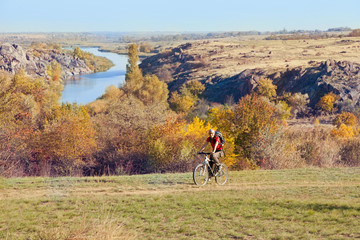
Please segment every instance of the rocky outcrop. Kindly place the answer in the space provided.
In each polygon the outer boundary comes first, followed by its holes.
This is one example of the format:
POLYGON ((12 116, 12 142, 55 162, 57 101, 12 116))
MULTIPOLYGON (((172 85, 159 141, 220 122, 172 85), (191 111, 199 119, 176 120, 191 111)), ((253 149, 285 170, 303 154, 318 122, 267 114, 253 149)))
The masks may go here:
MULTIPOLYGON (((200 81, 205 85, 205 90, 203 96, 210 101, 214 102, 225 103, 227 99, 231 98, 237 101, 242 97, 254 90, 258 84, 259 79, 264 78, 271 78, 277 86, 278 94, 285 92, 296 92, 307 93, 310 98, 310 105, 314 106, 322 96, 329 92, 334 92, 340 96, 340 101, 346 101, 350 102, 354 105, 360 105, 360 64, 347 61, 343 61, 329 60, 321 62, 310 61, 307 67, 301 66, 299 67, 276 70, 266 69, 261 68, 243 70, 239 73, 230 77, 225 74, 219 74, 219 70, 215 75, 211 73, 214 68, 213 65, 206 65, 206 61, 203 63, 203 56, 197 54, 191 51, 192 47, 197 43, 189 43, 143 60, 140 66, 144 73, 156 74, 161 79, 167 82, 170 91, 176 91, 186 82, 195 80, 200 81), (203 72, 199 79, 199 72, 203 72)), ((221 65, 217 65, 216 68, 221 68, 221 65)))
POLYGON ((313 63, 313 67, 305 68, 299 67, 282 72, 280 78, 274 79, 274 83, 278 86, 278 91, 296 92, 307 93, 310 98, 310 105, 314 106, 322 96, 329 92, 333 92, 340 96, 340 101, 347 101, 352 102, 353 105, 360 105, 360 64, 347 61, 328 60, 320 63, 313 63))
POLYGON ((158 54, 147 58, 143 60, 139 66, 142 70, 144 74, 154 74, 158 76, 160 80, 167 82, 169 87, 170 91, 174 91, 179 89, 182 84, 192 79, 192 72, 197 69, 204 67, 205 63, 202 60, 202 56, 196 54, 192 54, 185 50, 187 50, 197 43, 187 43, 162 53, 158 54))
POLYGON ((92 73, 92 72, 87 66, 84 61, 59 51, 53 50, 39 51, 37 55, 32 54, 30 51, 26 51, 20 46, 15 44, 5 43, 0 46, 0 70, 4 70, 13 73, 17 71, 21 68, 31 75, 46 76, 46 71, 47 67, 52 61, 56 60, 61 66, 65 77, 73 76, 74 75, 92 73))
POLYGON ((330 92, 333 92, 340 96, 340 101, 347 101, 352 103, 352 105, 360 105, 360 64, 346 61, 341 61, 329 60, 322 62, 313 62, 310 68, 299 67, 276 72, 262 69, 248 69, 232 77, 223 79, 219 78, 209 81, 205 81, 206 89, 204 95, 207 99, 211 101, 223 103, 231 96, 237 101, 242 97, 251 92, 258 84, 258 80, 262 78, 271 78, 277 87, 278 94, 285 92, 308 94, 310 99, 310 106, 314 106, 319 101, 321 97, 330 92))

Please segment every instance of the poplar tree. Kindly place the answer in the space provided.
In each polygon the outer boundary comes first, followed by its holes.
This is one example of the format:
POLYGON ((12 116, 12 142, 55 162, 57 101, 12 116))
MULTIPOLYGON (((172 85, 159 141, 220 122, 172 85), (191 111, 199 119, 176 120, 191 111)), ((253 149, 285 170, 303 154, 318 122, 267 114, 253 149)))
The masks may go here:
POLYGON ((125 88, 124 86, 126 92, 131 93, 135 95, 139 92, 143 84, 144 80, 142 73, 137 63, 139 60, 137 48, 137 44, 131 44, 130 46, 129 44, 128 55, 128 63, 126 67, 125 86, 125 88))

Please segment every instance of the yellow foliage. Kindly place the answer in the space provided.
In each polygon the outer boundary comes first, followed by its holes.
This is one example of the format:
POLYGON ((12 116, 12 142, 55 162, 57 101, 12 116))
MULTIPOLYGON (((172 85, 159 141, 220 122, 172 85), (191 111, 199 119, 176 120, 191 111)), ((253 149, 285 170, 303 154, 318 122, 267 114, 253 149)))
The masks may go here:
POLYGON ((352 113, 346 112, 344 112, 338 115, 337 115, 333 122, 333 124, 337 126, 338 127, 340 127, 341 124, 344 124, 348 126, 355 126, 357 122, 357 120, 354 114, 352 113))
POLYGON ((350 126, 346 126, 345 124, 342 124, 338 127, 340 128, 335 128, 331 130, 331 135, 335 137, 348 139, 358 135, 359 134, 357 130, 350 126))
POLYGON ((195 103, 194 98, 188 95, 181 95, 177 92, 173 92, 169 101, 173 110, 177 112, 188 112, 190 109, 194 104, 195 103))
POLYGON ((229 168, 236 167, 237 164, 239 163, 240 155, 235 153, 235 139, 232 137, 228 137, 224 135, 224 136, 226 144, 224 147, 225 155, 225 157, 223 161, 229 168))
POLYGON ((216 107, 211 109, 210 108, 208 115, 208 119, 211 124, 212 125, 217 127, 220 131, 230 133, 232 130, 232 120, 234 117, 234 113, 232 109, 220 108, 216 107))
POLYGON ((206 123, 205 121, 201 120, 197 117, 195 117, 193 121, 189 124, 188 124, 185 132, 185 136, 190 136, 193 138, 201 140, 204 136, 207 136, 207 131, 212 128, 214 128, 209 124, 211 123, 206 123))
POLYGON ((317 117, 314 121, 314 125, 320 125, 319 119, 317 117))
POLYGON ((68 104, 64 104, 58 108, 55 114, 56 116, 54 120, 47 125, 46 125, 44 130, 39 136, 39 140, 34 143, 34 147, 42 155, 42 158, 49 157, 54 160, 58 160, 66 162, 67 167, 84 165, 83 158, 91 153, 96 147, 95 136, 96 132, 85 107, 68 104))
POLYGON ((292 114, 291 113, 291 106, 290 106, 284 101, 279 101, 278 104, 275 105, 275 115, 281 120, 286 120, 290 118, 292 114))
POLYGON ((111 85, 106 88, 105 93, 101 98, 105 100, 115 100, 113 101, 120 100, 125 94, 125 92, 121 89, 120 89, 113 85, 111 85))
POLYGON ((260 79, 257 88, 257 92, 261 95, 270 99, 272 99, 277 96, 276 92, 277 86, 274 85, 271 79, 265 78, 264 79, 260 79))
POLYGON ((167 101, 169 90, 168 92, 167 84, 164 82, 160 81, 156 75, 146 75, 143 81, 143 85, 136 96, 146 104, 149 104, 157 102, 165 102, 167 101))
POLYGON ((331 92, 332 93, 327 94, 321 98, 319 102, 317 104, 318 107, 325 112, 327 112, 329 113, 333 111, 336 100, 338 100, 339 97, 335 94, 331 92))
POLYGON ((62 71, 61 66, 55 59, 54 61, 52 61, 50 65, 47 66, 47 75, 54 81, 59 81, 61 79, 61 75, 62 71))

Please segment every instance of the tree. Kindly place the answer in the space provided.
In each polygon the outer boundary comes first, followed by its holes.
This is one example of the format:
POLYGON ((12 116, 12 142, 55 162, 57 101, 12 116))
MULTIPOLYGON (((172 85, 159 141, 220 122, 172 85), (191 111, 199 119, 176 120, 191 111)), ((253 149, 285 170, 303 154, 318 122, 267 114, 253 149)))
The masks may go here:
POLYGON ((26 171, 26 167, 30 175, 33 171, 27 167, 29 157, 32 151, 30 144, 35 136, 39 134, 47 122, 52 119, 54 110, 59 104, 59 99, 61 92, 61 84, 57 81, 47 81, 39 78, 35 79, 27 76, 23 70, 19 70, 14 76, 1 72, 0 75, 0 85, 2 86, 0 90, 0 165, 5 166, 4 170, 9 175, 23 175, 26 171), (11 168, 15 169, 19 173, 9 172, 11 168), (6 160, 6 164, 2 164, 2 160, 6 160))
POLYGON ((160 81, 156 76, 157 75, 145 75, 143 85, 139 91, 138 95, 137 93, 139 99, 141 100, 146 104, 152 104, 158 102, 166 102, 168 97, 168 93, 169 93, 166 83, 160 81))
POLYGON ((145 104, 152 104, 158 102, 165 102, 168 97, 168 93, 167 84, 161 81, 154 75, 147 75, 144 77, 137 63, 139 59, 137 53, 137 47, 134 43, 129 46, 129 58, 127 66, 127 71, 125 79, 126 83, 124 87, 125 92, 129 94, 133 95, 139 99, 145 104))
POLYGON ((254 94, 243 97, 235 107, 234 112, 232 133, 235 138, 235 143, 237 147, 236 151, 247 160, 255 164, 252 159, 253 147, 256 142, 261 140, 259 138, 261 131, 267 131, 271 134, 276 132, 278 128, 277 122, 274 116, 275 109, 271 105, 265 101, 260 97, 254 94))
POLYGON ((184 112, 182 113, 187 113, 194 104, 194 100, 191 96, 187 95, 181 95, 176 91, 177 92, 173 92, 169 101, 170 103, 171 108, 175 111, 179 113, 184 112))
POLYGON ((335 102, 340 98, 337 95, 332 92, 331 92, 322 97, 317 104, 318 107, 323 111, 327 113, 329 113, 333 112, 335 102))
POLYGON ((78 58, 82 59, 83 57, 83 51, 79 48, 81 47, 75 47, 73 51, 73 55, 78 58))
POLYGON ((169 101, 172 109, 177 112, 187 113, 195 106, 199 99, 199 96, 205 89, 204 85, 197 81, 193 81, 182 85, 179 92, 173 92, 171 97, 169 101))
POLYGON ((277 96, 276 92, 277 86, 274 85, 271 79, 265 78, 259 80, 256 92, 260 95, 261 95, 268 98, 270 100, 271 100, 277 96))
POLYGON ((124 89, 129 93, 137 94, 140 90, 143 85, 144 78, 143 77, 142 72, 137 64, 139 60, 138 55, 137 49, 137 45, 135 44, 130 44, 128 50, 128 63, 126 67, 125 84, 124 89))
POLYGON ((62 106, 56 109, 54 119, 44 126, 44 130, 40 132, 33 140, 31 144, 32 151, 33 161, 40 165, 46 163, 51 165, 52 171, 57 175, 66 175, 71 174, 73 170, 79 169, 82 172, 81 168, 87 165, 86 159, 92 154, 96 147, 95 135, 96 133, 87 110, 84 106, 79 106, 75 104, 62 104, 62 106))
POLYGON ((47 66, 47 73, 51 80, 52 79, 54 81, 59 81, 61 79, 61 75, 62 71, 61 66, 55 59, 54 61, 52 61, 50 65, 47 66))

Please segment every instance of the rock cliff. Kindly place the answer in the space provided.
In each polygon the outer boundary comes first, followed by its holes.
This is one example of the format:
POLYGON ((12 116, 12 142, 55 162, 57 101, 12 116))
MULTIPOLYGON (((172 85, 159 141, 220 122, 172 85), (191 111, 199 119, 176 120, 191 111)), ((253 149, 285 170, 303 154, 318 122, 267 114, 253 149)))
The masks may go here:
POLYGON ((20 46, 15 44, 5 43, 0 45, 0 70, 4 70, 9 72, 14 73, 21 68, 31 75, 46 76, 46 71, 47 67, 52 61, 56 60, 61 66, 65 77, 68 77, 79 74, 93 73, 87 66, 84 61, 67 54, 60 51, 54 50, 46 50, 38 51, 36 55, 30 51, 26 51, 20 46))

